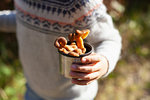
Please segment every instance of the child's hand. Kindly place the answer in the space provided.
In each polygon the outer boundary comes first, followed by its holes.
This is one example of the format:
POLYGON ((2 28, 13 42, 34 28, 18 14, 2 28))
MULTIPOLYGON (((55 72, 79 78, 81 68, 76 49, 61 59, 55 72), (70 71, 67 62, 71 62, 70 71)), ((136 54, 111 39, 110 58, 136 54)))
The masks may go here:
POLYGON ((81 65, 77 64, 72 64, 71 69, 70 76, 74 78, 72 78, 72 83, 80 85, 86 85, 90 83, 95 80, 99 79, 102 76, 107 73, 108 67, 109 66, 108 63, 107 59, 105 57, 98 54, 93 53, 93 54, 90 55, 82 58, 81 61, 81 62, 85 64, 81 65))

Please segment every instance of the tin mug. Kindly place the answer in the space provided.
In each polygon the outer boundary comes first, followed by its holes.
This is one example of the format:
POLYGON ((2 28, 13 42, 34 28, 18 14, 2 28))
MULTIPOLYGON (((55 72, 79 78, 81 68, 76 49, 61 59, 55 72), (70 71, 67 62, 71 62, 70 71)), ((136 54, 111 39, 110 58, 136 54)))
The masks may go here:
POLYGON ((83 57, 91 54, 93 50, 93 48, 90 44, 86 43, 84 43, 84 45, 86 49, 86 50, 85 54, 83 54, 78 57, 72 56, 64 53, 58 50, 59 54, 60 68, 60 72, 63 76, 67 78, 71 78, 70 74, 69 76, 70 70, 70 66, 71 68, 72 63, 77 63, 82 64, 80 60, 82 56, 83 57))

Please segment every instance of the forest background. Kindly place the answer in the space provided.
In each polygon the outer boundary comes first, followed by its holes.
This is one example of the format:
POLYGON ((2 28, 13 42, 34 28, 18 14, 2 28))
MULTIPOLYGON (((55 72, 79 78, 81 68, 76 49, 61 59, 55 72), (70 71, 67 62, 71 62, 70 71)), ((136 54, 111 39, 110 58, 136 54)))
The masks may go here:
MULTIPOLYGON (((122 44, 123 44, 121 57, 114 71, 106 78, 99 80, 99 91, 97 96, 94 100, 150 100, 150 0, 104 0, 104 1, 108 8, 108 12, 112 17, 114 21, 115 27, 119 30, 122 37, 122 44)), ((22 100, 25 89, 25 83, 26 81, 23 74, 22 69, 20 62, 18 58, 18 47, 16 37, 16 33, 6 33, 0 32, 0 100, 22 100)), ((13 4, 13 0, 0 0, 0 10, 13 10, 14 8, 13 4)))

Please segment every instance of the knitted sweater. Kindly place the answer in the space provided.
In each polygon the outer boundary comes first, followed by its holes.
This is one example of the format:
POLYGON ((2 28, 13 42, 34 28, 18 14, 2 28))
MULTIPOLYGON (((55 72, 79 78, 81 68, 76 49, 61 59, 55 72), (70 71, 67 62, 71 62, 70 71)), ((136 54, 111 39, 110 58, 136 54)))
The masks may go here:
POLYGON ((85 40, 94 46, 94 52, 98 53, 105 56, 108 60, 109 64, 109 69, 107 73, 104 77, 105 77, 111 72, 112 72, 119 58, 120 53, 121 49, 121 38, 118 31, 114 28, 111 17, 106 13, 106 9, 104 5, 101 0, 15 0, 16 13, 14 12, 6 12, 4 11, 0 13, 0 30, 9 32, 13 31, 17 31, 17 36, 19 48, 19 54, 21 63, 22 63, 24 74, 27 80, 27 82, 34 91, 43 98, 47 100, 89 100, 93 99, 96 95, 98 88, 97 80, 88 85, 83 86, 72 84, 70 80, 62 76, 59 71, 59 55, 56 48, 52 45, 58 36, 62 36, 66 37, 70 33, 74 32, 77 29, 90 29, 90 34, 85 40))

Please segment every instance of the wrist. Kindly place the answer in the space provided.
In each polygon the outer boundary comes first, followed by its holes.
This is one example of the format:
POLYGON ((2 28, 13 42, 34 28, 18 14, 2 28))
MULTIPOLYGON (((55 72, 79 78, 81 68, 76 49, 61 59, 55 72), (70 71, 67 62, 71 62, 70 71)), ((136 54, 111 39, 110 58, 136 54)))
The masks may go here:
POLYGON ((100 55, 101 58, 104 63, 104 68, 105 66, 104 70, 105 68, 104 73, 102 76, 103 77, 108 73, 109 69, 109 62, 106 56, 102 55, 100 55))

